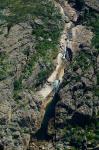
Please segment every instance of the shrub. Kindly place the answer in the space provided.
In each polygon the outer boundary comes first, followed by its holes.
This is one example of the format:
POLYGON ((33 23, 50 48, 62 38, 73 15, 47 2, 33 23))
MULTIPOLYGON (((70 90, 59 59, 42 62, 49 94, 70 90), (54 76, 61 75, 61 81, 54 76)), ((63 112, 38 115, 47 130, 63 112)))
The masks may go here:
POLYGON ((3 52, 2 54, 1 52, 0 59, 0 81, 5 79, 5 77, 6 79, 8 75, 11 75, 11 64, 10 64, 7 56, 5 52, 3 52))
POLYGON ((19 80, 15 80, 14 83, 14 90, 18 90, 22 89, 22 82, 21 77, 19 80))

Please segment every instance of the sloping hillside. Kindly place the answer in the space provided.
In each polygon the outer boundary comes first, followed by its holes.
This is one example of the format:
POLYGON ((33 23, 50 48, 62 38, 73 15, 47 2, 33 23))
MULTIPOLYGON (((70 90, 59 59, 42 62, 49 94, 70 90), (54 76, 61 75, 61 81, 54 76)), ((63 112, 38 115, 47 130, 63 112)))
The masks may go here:
POLYGON ((0 150, 70 150, 68 149, 75 150, 99 149, 99 12, 99 0, 55 0, 0 0, 0 150))
POLYGON ((39 110, 41 106, 41 101, 35 93, 36 88, 40 88, 40 87, 49 75, 54 68, 54 60, 58 53, 58 43, 60 36, 61 32, 63 29, 63 21, 60 13, 51 0, 28 0, 30 1, 22 0, 0 0, 0 145, 2 148, 2 143, 4 143, 4 149, 10 149, 17 150, 22 149, 20 150, 26 149, 29 144, 30 134, 33 130, 34 133, 39 127, 39 120, 41 120, 40 115, 41 115, 39 110))

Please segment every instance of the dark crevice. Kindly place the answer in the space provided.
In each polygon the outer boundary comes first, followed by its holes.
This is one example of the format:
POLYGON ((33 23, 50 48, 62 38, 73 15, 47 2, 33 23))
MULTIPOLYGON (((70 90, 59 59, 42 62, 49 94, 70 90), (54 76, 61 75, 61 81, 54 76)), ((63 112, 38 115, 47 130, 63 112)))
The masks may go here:
POLYGON ((84 8, 85 4, 84 0, 68 0, 69 4, 73 6, 72 7, 76 9, 78 11, 80 11, 84 8))
POLYGON ((48 127, 50 119, 55 118, 55 109, 56 105, 60 98, 58 94, 58 92, 56 93, 55 94, 52 100, 46 107, 46 109, 43 120, 42 121, 40 129, 34 134, 36 135, 31 135, 33 139, 34 138, 38 140, 49 140, 53 139, 53 135, 49 135, 48 131, 48 127))
POLYGON ((4 150, 4 146, 0 141, 0 150, 4 150))
POLYGON ((88 116, 90 115, 85 115, 81 113, 77 112, 76 111, 72 117, 71 121, 70 121, 72 125, 77 125, 83 127, 87 126, 85 125, 90 125, 90 124, 92 121, 93 120, 92 117, 88 116))
POLYGON ((71 49, 67 47, 66 48, 65 58, 67 58, 67 60, 71 62, 73 57, 73 53, 71 49))

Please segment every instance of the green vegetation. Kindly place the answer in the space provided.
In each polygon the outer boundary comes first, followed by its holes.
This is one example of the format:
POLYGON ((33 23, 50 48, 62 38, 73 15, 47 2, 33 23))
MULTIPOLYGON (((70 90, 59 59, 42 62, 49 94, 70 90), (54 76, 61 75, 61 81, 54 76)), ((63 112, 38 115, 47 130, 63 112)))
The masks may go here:
MULTIPOLYGON (((35 46, 36 51, 35 56, 33 54, 33 58, 30 59, 29 62, 26 67, 24 72, 25 72, 26 76, 24 77, 28 77, 30 75, 36 62, 41 59, 47 63, 48 64, 53 61, 53 59, 57 56, 58 50, 57 46, 61 31, 62 31, 63 27, 62 23, 61 16, 57 10, 51 2, 50 3, 46 2, 48 3, 44 2, 46 3, 45 6, 39 6, 38 11, 42 10, 40 11, 43 13, 39 13, 42 15, 39 17, 42 22, 41 25, 35 24, 35 28, 34 28, 32 33, 36 38, 37 43, 36 44, 36 48, 35 46), (27 75, 28 73, 28 76, 27 75)), ((37 13, 38 15, 40 14, 38 13, 37 13)), ((48 71, 45 72, 48 73, 48 71)), ((52 66, 51 67, 52 69, 52 66)), ((47 77, 47 74, 46 75, 47 77)))
POLYGON ((39 86, 40 84, 44 84, 43 83, 48 77, 48 76, 50 73, 52 69, 51 67, 53 66, 50 66, 46 68, 41 70, 38 75, 36 80, 37 80, 36 86, 39 86))
POLYGON ((21 77, 19 80, 15 80, 14 83, 14 90, 20 90, 22 87, 22 82, 21 77))
POLYGON ((99 97, 99 87, 96 87, 95 90, 95 95, 99 97))
POLYGON ((99 122, 97 121, 95 121, 95 124, 90 124, 90 126, 86 126, 85 128, 82 128, 78 126, 74 126, 67 123, 66 127, 62 129, 60 129, 60 131, 62 139, 66 140, 66 142, 69 142, 72 147, 73 145, 73 148, 80 149, 82 144, 82 142, 85 138, 86 137, 88 143, 90 143, 90 147, 96 147, 97 143, 98 145, 99 137, 99 122))
POLYGON ((19 95, 19 94, 22 89, 22 78, 18 78, 20 79, 14 80, 13 86, 14 84, 13 97, 15 101, 16 99, 16 103, 17 101, 18 103, 21 98, 19 95))
POLYGON ((92 64, 93 66, 92 58, 91 54, 88 53, 84 51, 80 51, 76 57, 74 59, 72 64, 71 62, 71 66, 73 70, 76 70, 77 68, 81 68, 83 72, 88 69, 92 64))
POLYGON ((95 21, 98 22, 94 24, 93 22, 94 31, 95 35, 92 41, 92 43, 95 47, 95 49, 96 47, 98 51, 99 49, 99 18, 95 21))
POLYGON ((91 27, 93 32, 94 32, 94 36, 92 41, 92 45, 95 46, 96 49, 99 50, 99 14, 98 14, 94 11, 89 9, 89 11, 85 12, 83 18, 83 23, 86 24, 86 25, 91 27))
MULTIPOLYGON (((84 14, 83 19, 83 23, 88 26, 91 27, 92 31, 94 32, 94 36, 92 40, 92 46, 96 48, 98 52, 97 55, 99 52, 99 14, 94 11, 91 9, 87 10, 84 14)), ((94 90, 96 96, 99 96, 99 87, 95 87, 94 90)), ((99 73, 96 74, 97 80, 97 85, 99 85, 99 73)), ((97 64, 92 64, 95 65, 97 64)))
POLYGON ((9 75, 11 75, 11 65, 9 61, 5 52, 3 52, 2 54, 1 52, 0 59, 0 81, 4 79, 9 75))
POLYGON ((19 90, 14 90, 13 95, 14 100, 18 103, 19 103, 19 100, 22 99, 19 95, 19 90))
POLYGON ((79 148, 80 148, 82 141, 83 140, 85 136, 85 132, 84 131, 81 127, 76 127, 78 126, 74 127, 70 125, 66 125, 68 126, 64 129, 63 130, 62 134, 63 132, 63 138, 67 139, 65 140, 69 142, 70 142, 72 146, 75 145, 75 143, 77 143, 76 147, 75 146, 73 146, 78 149, 79 148), (74 144, 73 143, 74 141, 74 144))
POLYGON ((32 74, 33 70, 34 67, 38 59, 38 56, 37 53, 33 54, 31 58, 30 56, 25 67, 23 70, 23 73, 21 78, 27 78, 32 74))
POLYGON ((99 71, 96 76, 97 76, 97 85, 99 85, 99 71))
MULTIPOLYGON (((19 0, 0 0, 0 20, 5 20, 3 21, 7 23, 8 33, 9 35, 9 32, 12 26, 21 22, 28 22, 31 26, 33 28, 33 32, 32 33, 36 40, 35 39, 36 44, 35 49, 36 49, 35 53, 31 56, 30 57, 29 50, 29 49, 24 50, 24 55, 27 55, 28 60, 22 72, 21 79, 28 79, 29 77, 32 73, 35 66, 38 61, 40 62, 42 59, 44 62, 44 64, 48 64, 49 67, 45 70, 41 71, 38 75, 37 83, 38 81, 40 84, 42 79, 42 83, 48 75, 52 69, 53 67, 52 63, 54 58, 56 58, 58 51, 58 47, 57 47, 59 39, 61 32, 63 29, 63 22, 61 18, 61 14, 59 13, 58 8, 55 7, 53 2, 52 1, 44 0, 19 0), (36 21, 39 20, 38 22, 36 21), (49 68, 50 66, 50 70, 49 68)), ((16 89, 19 88, 20 84, 19 85, 20 81, 15 81, 14 86, 15 87, 14 90, 18 90, 16 89)))
MULTIPOLYGON (((45 61, 45 64, 50 64, 51 69, 52 67, 52 63, 51 63, 56 56, 57 56, 58 50, 57 46, 60 35, 63 28, 63 22, 61 18, 61 16, 58 10, 54 5, 53 2, 46 0, 22 0, 4 0, 6 1, 0 0, 0 8, 1 12, 0 14, 0 18, 2 18, 7 22, 8 32, 9 33, 11 27, 15 24, 26 21, 32 26, 33 30, 32 34, 36 39, 36 48, 35 46, 36 52, 31 56, 29 55, 29 51, 25 51, 25 55, 28 55, 28 60, 26 65, 24 69, 23 68, 23 73, 21 78, 23 78, 27 79, 32 73, 35 65, 38 61, 43 60, 44 63, 45 61), (4 15, 4 10, 6 10, 5 13, 4 15)), ((47 77, 49 72, 49 75, 51 70, 50 68, 48 72, 48 70, 44 70, 39 73, 38 77, 40 81, 40 83, 42 79, 42 83, 45 78, 46 75, 47 77), (43 76, 44 74, 44 78, 43 76)))

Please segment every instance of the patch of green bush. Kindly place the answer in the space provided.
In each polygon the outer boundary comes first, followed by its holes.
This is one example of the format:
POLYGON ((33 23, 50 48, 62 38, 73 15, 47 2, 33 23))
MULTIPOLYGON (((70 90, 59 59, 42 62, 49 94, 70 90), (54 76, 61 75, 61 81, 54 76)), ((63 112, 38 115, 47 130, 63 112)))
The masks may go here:
POLYGON ((61 16, 61 15, 58 10, 59 9, 55 7, 53 2, 52 1, 44 0, 28 0, 30 1, 24 0, 4 0, 6 1, 0 0, 0 8, 1 12, 0 14, 0 18, 4 18, 5 21, 6 19, 8 30, 15 24, 19 24, 18 23, 27 21, 32 26, 33 30, 32 34, 35 36, 36 40, 36 45, 35 50, 36 48, 36 52, 31 58, 29 55, 28 50, 25 51, 25 55, 28 55, 28 60, 26 65, 24 69, 23 68, 23 73, 22 77, 24 78, 28 78, 32 73, 34 67, 38 60, 47 60, 48 64, 49 63, 56 57, 58 52, 57 47, 59 39, 61 32, 63 29, 63 22, 61 16), (35 23, 35 19, 42 19, 40 20, 44 23, 42 25, 38 24, 35 23), (9 10, 9 15, 3 14, 4 10, 9 10), (39 41, 40 37, 43 38, 43 41, 39 41))
POLYGON ((95 95, 99 97, 99 87, 98 87, 96 88, 95 89, 95 95))
POLYGON ((11 75, 11 65, 5 52, 4 52, 0 54, 0 81, 6 78, 7 78, 8 75, 11 75))
POLYGON ((99 85, 99 72, 96 74, 97 78, 97 85, 99 85))
POLYGON ((43 82, 47 79, 49 75, 52 70, 52 65, 50 65, 50 66, 45 68, 40 71, 38 75, 36 80, 37 80, 36 86, 41 85, 39 84, 43 84, 43 82))
POLYGON ((89 11, 88 11, 84 14, 84 18, 83 23, 86 24, 86 25, 91 27, 93 32, 94 32, 94 36, 92 40, 92 45, 95 46, 96 49, 99 50, 99 14, 98 14, 94 11, 89 9, 89 11))
POLYGON ((22 89, 22 79, 20 77, 17 81, 16 79, 13 84, 14 84, 14 90, 18 91, 18 90, 22 89))
POLYGON ((90 66, 92 65, 91 55, 88 54, 83 51, 80 51, 77 56, 77 58, 76 56, 74 60, 72 64, 71 62, 71 66, 74 70, 77 66, 78 69, 80 67, 83 71, 87 70, 89 67, 90 66))

